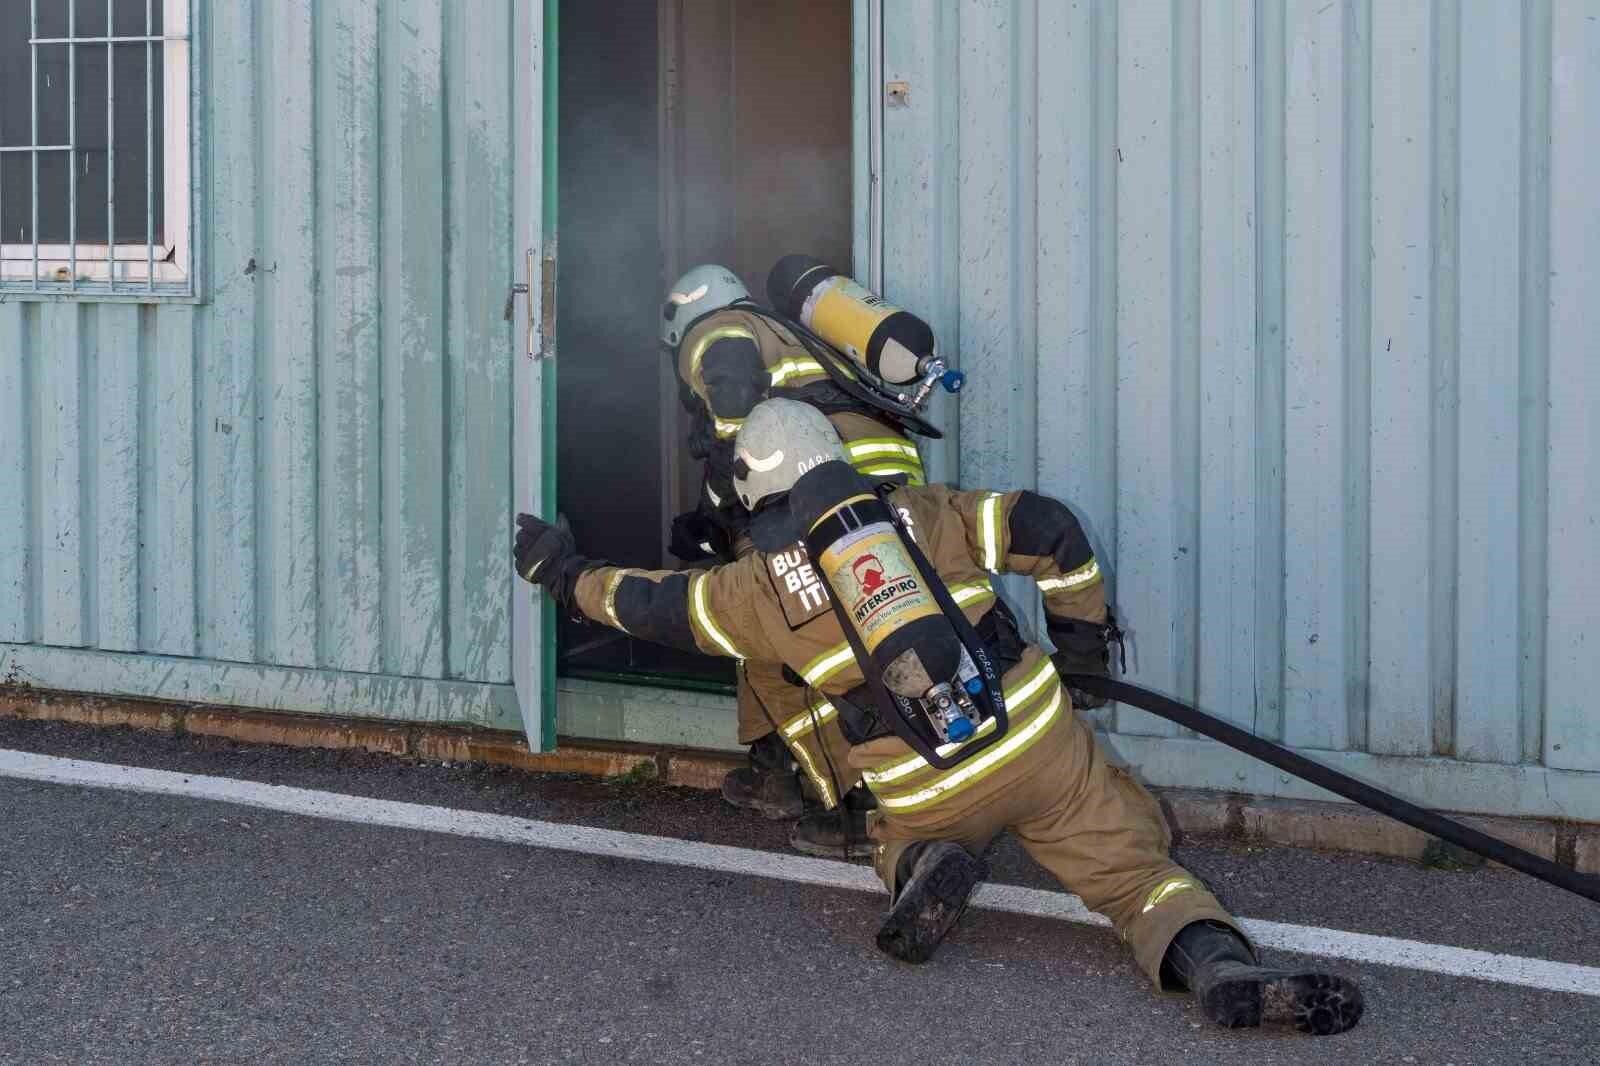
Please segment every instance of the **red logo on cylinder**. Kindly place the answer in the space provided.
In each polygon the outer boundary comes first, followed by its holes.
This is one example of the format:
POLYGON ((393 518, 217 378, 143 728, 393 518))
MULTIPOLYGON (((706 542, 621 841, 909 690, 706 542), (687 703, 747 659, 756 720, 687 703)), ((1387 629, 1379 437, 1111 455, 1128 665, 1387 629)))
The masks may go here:
POLYGON ((859 557, 852 565, 852 571, 863 595, 870 595, 884 585, 883 565, 876 555, 869 554, 859 557))

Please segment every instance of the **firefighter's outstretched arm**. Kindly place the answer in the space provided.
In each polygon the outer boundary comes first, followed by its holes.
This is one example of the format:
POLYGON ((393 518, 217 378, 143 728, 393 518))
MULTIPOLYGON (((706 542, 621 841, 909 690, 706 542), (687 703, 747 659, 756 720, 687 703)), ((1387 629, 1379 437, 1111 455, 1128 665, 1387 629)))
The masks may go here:
POLYGON ((581 556, 570 532, 526 514, 518 516, 514 561, 517 574, 542 587, 565 611, 622 631, 637 638, 686 650, 727 657, 776 660, 780 657, 763 634, 754 606, 762 592, 756 582, 758 561, 753 559, 705 570, 684 572, 617 567, 581 556))

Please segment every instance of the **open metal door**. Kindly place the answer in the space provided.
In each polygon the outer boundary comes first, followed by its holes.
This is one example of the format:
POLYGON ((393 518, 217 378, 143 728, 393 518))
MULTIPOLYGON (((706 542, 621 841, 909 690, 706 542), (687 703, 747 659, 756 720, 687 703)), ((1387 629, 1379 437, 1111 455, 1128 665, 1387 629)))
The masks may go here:
MULTIPOLYGON (((515 225, 522 254, 514 294, 515 330, 513 460, 513 503, 516 510, 552 518, 556 510, 555 357, 557 22, 558 0, 519 0, 516 6, 517 61, 515 68, 516 128, 515 225)), ((556 739, 554 610, 543 594, 518 580, 513 591, 513 670, 516 691, 530 749, 553 750, 556 739)))

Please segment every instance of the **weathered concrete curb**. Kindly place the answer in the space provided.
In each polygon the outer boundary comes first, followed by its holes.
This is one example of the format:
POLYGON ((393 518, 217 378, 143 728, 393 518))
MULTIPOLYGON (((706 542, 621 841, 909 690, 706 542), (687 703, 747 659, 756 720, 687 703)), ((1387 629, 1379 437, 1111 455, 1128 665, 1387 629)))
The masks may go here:
MULTIPOLYGON (((604 777, 641 773, 668 785, 712 790, 741 759, 728 753, 648 748, 640 745, 562 738, 555 753, 530 753, 520 734, 439 726, 385 724, 365 721, 0 687, 0 718, 63 722, 175 734, 188 733, 245 743, 366 752, 425 761, 478 763, 544 773, 571 773, 604 777)), ((1205 791, 1166 789, 1157 791, 1175 838, 1214 838, 1351 852, 1430 862, 1471 865, 1475 861, 1425 834, 1363 808, 1342 804, 1283 800, 1205 791)), ((1460 819, 1490 834, 1581 872, 1600 874, 1600 825, 1467 815, 1460 819)))
POLYGON ((472 762, 542 773, 570 773, 606 777, 642 772, 669 785, 715 790, 728 770, 744 760, 728 753, 646 748, 629 744, 561 738, 556 752, 531 753, 520 734, 444 726, 390 724, 322 716, 257 711, 0 687, 0 718, 48 721, 213 737, 244 743, 335 750, 352 750, 436 762, 472 762))
MULTIPOLYGON (((1395 820, 1354 805, 1292 800, 1185 790, 1158 790, 1169 822, 1178 836, 1225 837, 1246 841, 1393 857, 1444 865, 1480 865, 1482 860, 1395 820)), ((1600 873, 1600 825, 1544 820, 1457 814, 1454 818, 1485 833, 1557 863, 1588 873, 1600 873)))

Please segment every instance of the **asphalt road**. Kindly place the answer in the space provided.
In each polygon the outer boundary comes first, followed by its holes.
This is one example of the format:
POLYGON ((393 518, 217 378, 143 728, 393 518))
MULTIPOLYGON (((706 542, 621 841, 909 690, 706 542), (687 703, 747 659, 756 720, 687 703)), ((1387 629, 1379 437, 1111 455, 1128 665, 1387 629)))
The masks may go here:
MULTIPOLYGON (((1600 1061, 1600 1000, 1351 964, 1369 996, 1369 1017, 1356 1032, 1324 1041, 1282 1032, 1234 1034, 1211 1030, 1182 997, 1154 995, 1108 931, 990 912, 971 912, 932 965, 913 969, 884 960, 870 945, 882 899, 856 893, 431 834, 322 821, 207 802, 0 779, 0 1063, 649 1062, 1479 1063, 1600 1061)), ((319 752, 298 752, 40 723, 0 722, 1 747, 782 850, 782 828, 733 812, 703 793, 319 752)), ((1591 964, 1600 963, 1600 910, 1504 870, 1445 873, 1403 864, 1280 849, 1265 852, 1197 842, 1179 852, 1241 914, 1591 964)), ((1050 885, 1009 846, 995 855, 996 881, 1050 885)))

